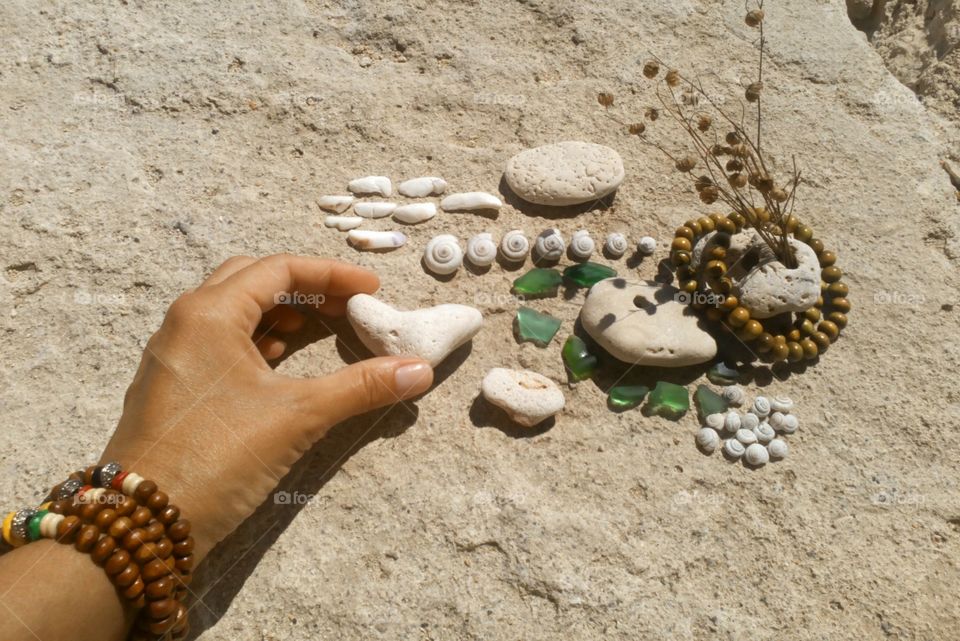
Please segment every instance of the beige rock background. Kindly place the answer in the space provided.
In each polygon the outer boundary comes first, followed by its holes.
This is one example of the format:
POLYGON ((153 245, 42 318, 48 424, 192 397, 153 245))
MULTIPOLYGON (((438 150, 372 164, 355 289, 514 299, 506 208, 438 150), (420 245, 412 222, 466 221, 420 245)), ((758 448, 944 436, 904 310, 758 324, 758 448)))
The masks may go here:
MULTIPOLYGON (((509 329, 516 304, 507 294, 514 274, 500 267, 439 283, 419 268, 419 254, 430 235, 558 226, 568 236, 577 228, 667 238, 682 219, 707 211, 666 163, 606 119, 594 100, 598 90, 615 92, 619 114, 640 113, 651 97, 638 71, 648 50, 730 87, 753 72, 755 34, 742 24, 743 2, 712 0, 573 2, 568 0, 305 2, 16 2, 0 6, 0 218, 2 368, 0 505, 27 504, 74 466, 93 460, 115 424, 141 349, 171 301, 229 255, 285 251, 343 257, 379 270, 385 299, 408 308, 440 302, 474 303, 487 319, 468 357, 444 367, 438 388, 415 404, 352 420, 336 429, 284 485, 285 491, 317 495, 308 506, 267 505, 206 563, 203 602, 193 610, 201 640, 374 639, 948 639, 960 628, 960 542, 958 350, 960 230, 957 199, 938 161, 958 152, 949 90, 929 109, 892 74, 839 0, 768 1, 767 143, 782 168, 795 153, 806 177, 799 204, 802 215, 840 255, 855 306, 847 332, 816 366, 762 382, 765 392, 793 396, 801 422, 787 461, 754 472, 696 452, 694 417, 673 422, 606 411, 604 392, 589 381, 567 391, 568 407, 550 430, 523 438, 475 398, 483 372, 494 366, 525 366, 563 381, 559 340, 545 349, 516 344, 509 329), (506 207, 497 220, 446 213, 410 231, 411 245, 389 255, 356 254, 322 220, 312 201, 362 174, 443 175, 454 190, 496 189, 506 159, 526 146, 580 138, 616 147, 629 174, 612 205, 573 217, 546 218, 542 210, 506 207)), ((304 376, 332 371, 357 347, 341 323, 343 339, 312 342, 280 365, 304 376)), ((560 338, 571 331, 581 298, 535 302, 566 320, 560 338)), ((919 66, 933 64, 917 39, 910 37, 919 66)), ((636 270, 643 279, 656 275, 655 260, 644 260, 636 270)), ((678 372, 673 379, 693 382, 697 372, 678 372)))

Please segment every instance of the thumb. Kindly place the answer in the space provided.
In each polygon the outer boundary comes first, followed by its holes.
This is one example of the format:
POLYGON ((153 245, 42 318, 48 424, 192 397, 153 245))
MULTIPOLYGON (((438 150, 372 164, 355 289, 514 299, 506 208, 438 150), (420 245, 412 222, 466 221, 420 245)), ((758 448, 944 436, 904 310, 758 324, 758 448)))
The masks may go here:
POLYGON ((347 418, 414 397, 428 390, 433 383, 433 370, 427 361, 409 357, 378 357, 357 362, 324 377, 304 380, 300 382, 307 411, 313 425, 323 431, 347 418))

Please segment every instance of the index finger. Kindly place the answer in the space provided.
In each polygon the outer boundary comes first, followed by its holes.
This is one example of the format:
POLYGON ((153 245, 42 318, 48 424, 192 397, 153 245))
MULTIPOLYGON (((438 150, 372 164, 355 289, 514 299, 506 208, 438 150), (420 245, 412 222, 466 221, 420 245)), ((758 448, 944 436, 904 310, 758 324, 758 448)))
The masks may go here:
POLYGON ((376 274, 361 267, 333 260, 284 254, 278 254, 261 259, 231 275, 223 281, 211 287, 218 296, 222 296, 224 305, 235 305, 238 312, 243 314, 252 331, 260 321, 261 315, 279 304, 302 300, 308 301, 311 296, 316 297, 323 296, 348 297, 358 293, 374 293, 379 287, 379 279, 376 274))

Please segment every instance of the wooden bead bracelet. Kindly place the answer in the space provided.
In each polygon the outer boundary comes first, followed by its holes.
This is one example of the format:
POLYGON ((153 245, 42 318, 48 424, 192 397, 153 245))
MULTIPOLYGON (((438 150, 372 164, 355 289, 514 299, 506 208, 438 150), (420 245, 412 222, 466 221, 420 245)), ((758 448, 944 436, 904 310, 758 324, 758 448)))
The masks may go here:
MULTIPOLYGON (((692 250, 697 241, 710 232, 717 231, 732 235, 741 231, 747 223, 742 214, 735 212, 726 216, 715 214, 689 220, 676 231, 671 247, 671 262, 677 269, 680 290, 692 294, 708 287, 723 300, 717 305, 709 306, 699 298, 693 303, 693 307, 704 312, 709 320, 723 323, 743 342, 757 342, 757 351, 771 361, 795 361, 815 359, 837 339, 848 321, 846 314, 850 311, 847 286, 840 282, 842 271, 835 265, 836 255, 825 248, 823 242, 813 237, 813 230, 791 215, 784 219, 785 232, 814 249, 821 268, 821 295, 811 307, 798 315, 786 331, 772 328, 776 322, 783 323, 782 318, 754 319, 733 293, 733 282, 726 274, 725 247, 714 247, 702 260, 697 271, 691 265, 693 258, 692 250)), ((769 221, 769 214, 763 210, 756 210, 759 219, 769 221)), ((773 228, 774 235, 779 235, 780 229, 773 228)))
POLYGON ((192 576, 194 540, 190 534, 191 526, 155 483, 136 474, 122 471, 118 463, 112 462, 102 466, 92 466, 70 475, 67 481, 54 487, 42 505, 35 509, 26 508, 9 513, 3 521, 2 537, 5 544, 14 548, 42 538, 50 538, 89 554, 94 562, 103 568, 123 599, 139 611, 131 638, 135 641, 182 639, 189 631, 187 609, 184 602, 192 576))

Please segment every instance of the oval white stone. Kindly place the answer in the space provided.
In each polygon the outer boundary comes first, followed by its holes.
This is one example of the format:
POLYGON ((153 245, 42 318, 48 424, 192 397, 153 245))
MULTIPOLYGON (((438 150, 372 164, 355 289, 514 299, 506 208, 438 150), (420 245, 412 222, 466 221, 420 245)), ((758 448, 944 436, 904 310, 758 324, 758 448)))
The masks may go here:
POLYGON ((395 203, 385 202, 378 202, 370 201, 368 202, 359 202, 354 207, 354 212, 359 216, 367 218, 380 218, 388 216, 396 210, 397 206, 395 203))
POLYGON ((502 368, 494 368, 489 371, 482 381, 481 392, 487 401, 505 410, 512 420, 524 426, 534 426, 561 411, 565 403, 564 395, 558 386, 551 380, 535 372, 527 370, 514 370, 502 368))
POLYGON ((361 250, 394 249, 403 246, 406 242, 407 238, 403 233, 395 231, 384 231, 362 230, 353 229, 349 231, 347 239, 349 244, 356 248, 361 250))
POLYGON ((407 180, 398 185, 398 192, 402 195, 408 197, 417 198, 441 194, 447 189, 447 182, 443 179, 439 177, 420 177, 407 180))
POLYGON ((566 141, 526 150, 512 157, 507 163, 504 176, 508 184, 515 194, 524 200, 536 204, 556 206, 574 205, 600 199, 616 190, 624 179, 625 172, 621 158, 615 150, 605 146, 579 141, 566 141))
POLYGON ((483 192, 463 192, 449 195, 443 199, 440 204, 441 209, 447 212, 466 211, 477 211, 498 210, 502 207, 502 203, 499 198, 491 194, 483 192))
POLYGON ((392 184, 389 178, 382 176, 367 176, 351 180, 348 184, 348 190, 355 194, 362 195, 378 195, 388 197, 392 195, 392 184))
POLYGON ((323 210, 337 213, 341 213, 350 207, 354 201, 354 197, 349 195, 344 196, 334 195, 327 195, 319 198, 317 201, 318 206, 323 210))
POLYGON ((324 226, 331 228, 335 228, 341 231, 346 231, 360 226, 363 222, 363 218, 351 216, 327 216, 324 221, 324 226))
POLYGON ((414 224, 429 220, 437 215, 437 209, 435 204, 431 202, 406 204, 397 207, 393 213, 394 219, 403 223, 414 224))

